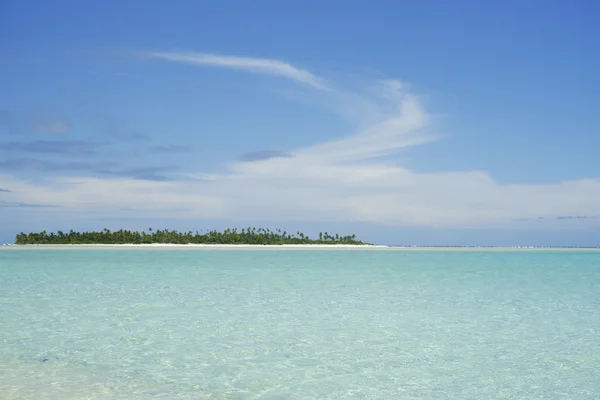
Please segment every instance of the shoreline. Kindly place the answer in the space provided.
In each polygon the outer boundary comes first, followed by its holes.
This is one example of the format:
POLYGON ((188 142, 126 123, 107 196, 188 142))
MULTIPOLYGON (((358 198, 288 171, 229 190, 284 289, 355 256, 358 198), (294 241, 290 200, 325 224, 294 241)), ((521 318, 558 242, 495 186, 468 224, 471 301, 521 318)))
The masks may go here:
POLYGON ((503 252, 527 252, 550 251, 556 252, 583 251, 600 252, 600 248, 596 247, 542 247, 520 246, 466 246, 462 247, 442 246, 396 246, 365 244, 361 245, 345 244, 293 244, 271 245, 239 244, 187 244, 153 243, 151 244, 19 244, 1 245, 0 250, 64 250, 68 249, 75 250, 98 250, 103 249, 108 250, 112 249, 117 250, 200 250, 333 250, 362 250, 373 251, 380 250, 410 252, 503 252))
POLYGON ((90 248, 108 248, 131 249, 159 249, 163 248, 178 249, 321 249, 375 249, 390 248, 390 246, 382 245, 374 245, 366 244, 362 245, 348 244, 293 244, 271 245, 241 244, 184 244, 162 243, 149 243, 144 244, 17 244, 2 247, 10 248, 35 249, 33 248, 46 249, 60 249, 75 248, 79 249, 90 248))

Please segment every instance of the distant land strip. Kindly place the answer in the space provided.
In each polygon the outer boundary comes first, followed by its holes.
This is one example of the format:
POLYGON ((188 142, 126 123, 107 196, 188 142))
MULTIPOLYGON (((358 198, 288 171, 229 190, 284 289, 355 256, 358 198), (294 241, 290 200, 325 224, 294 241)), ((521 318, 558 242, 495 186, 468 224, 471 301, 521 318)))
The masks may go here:
POLYGON ((211 230, 203 233, 197 231, 179 232, 175 230, 163 229, 154 230, 150 227, 147 232, 143 232, 125 230, 111 231, 107 229, 96 232, 76 232, 72 230, 65 232, 61 231, 48 233, 46 231, 27 233, 20 233, 16 235, 15 244, 51 244, 55 245, 62 244, 200 244, 281 245, 302 244, 329 245, 371 245, 356 239, 355 234, 344 236, 323 232, 319 233, 318 239, 313 239, 301 232, 291 233, 278 229, 274 231, 262 228, 249 227, 241 230, 229 229, 222 231, 211 230))

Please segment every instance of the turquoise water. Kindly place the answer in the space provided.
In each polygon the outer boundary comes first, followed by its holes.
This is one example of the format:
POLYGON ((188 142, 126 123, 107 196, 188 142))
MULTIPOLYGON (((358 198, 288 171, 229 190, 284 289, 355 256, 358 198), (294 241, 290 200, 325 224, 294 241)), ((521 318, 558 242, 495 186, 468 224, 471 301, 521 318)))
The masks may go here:
POLYGON ((515 399, 600 399, 600 251, 408 251, 388 250, 170 250, 147 249, 42 250, 2 249, 0 253, 0 399, 515 399))

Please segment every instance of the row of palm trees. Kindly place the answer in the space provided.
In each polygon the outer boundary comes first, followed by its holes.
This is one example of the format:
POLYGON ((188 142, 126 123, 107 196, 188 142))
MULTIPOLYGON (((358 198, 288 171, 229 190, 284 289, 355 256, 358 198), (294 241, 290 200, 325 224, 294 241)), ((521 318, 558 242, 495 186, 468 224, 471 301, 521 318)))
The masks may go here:
POLYGON ((15 244, 145 244, 158 243, 181 244, 245 244, 268 245, 299 244, 366 244, 356 239, 356 235, 339 236, 339 234, 331 235, 327 232, 320 232, 318 239, 312 239, 299 231, 293 234, 278 229, 274 231, 269 229, 249 227, 241 230, 233 229, 227 229, 221 232, 214 230, 203 232, 180 232, 168 229, 156 230, 149 228, 147 232, 142 232, 125 230, 111 231, 107 229, 97 232, 76 232, 72 230, 66 233, 61 231, 48 233, 44 231, 37 233, 20 233, 16 235, 15 244))

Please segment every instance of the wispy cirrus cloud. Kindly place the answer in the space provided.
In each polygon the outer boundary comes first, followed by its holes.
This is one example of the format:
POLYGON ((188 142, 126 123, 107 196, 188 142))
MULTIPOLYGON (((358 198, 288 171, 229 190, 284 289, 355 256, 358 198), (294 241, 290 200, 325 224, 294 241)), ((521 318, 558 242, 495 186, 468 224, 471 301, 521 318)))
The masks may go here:
POLYGON ((28 171, 44 172, 48 173, 59 172, 91 172, 100 169, 114 167, 117 163, 109 162, 70 162, 50 161, 31 158, 18 158, 0 161, 0 170, 17 172, 28 171))
POLYGON ((60 207, 56 205, 44 204, 28 203, 16 202, 0 201, 0 207, 3 208, 57 208, 60 207))
POLYGON ((397 108, 391 113, 377 122, 356 133, 345 138, 317 144, 294 152, 296 157, 302 157, 310 160, 323 159, 330 163, 347 162, 353 162, 372 159, 388 155, 396 152, 400 149, 428 142, 436 139, 436 136, 424 130, 429 122, 429 118, 416 97, 409 94, 398 93, 397 108))
POLYGON ((244 162, 248 162, 263 161, 275 158, 285 157, 283 158, 292 157, 290 153, 282 151, 274 150, 262 150, 258 151, 250 152, 240 155, 237 160, 244 162))
POLYGON ((178 62, 202 66, 210 66, 235 69, 286 78, 301 84, 307 85, 320 90, 330 90, 325 80, 304 69, 297 68, 285 62, 273 59, 231 56, 192 52, 174 52, 146 52, 145 56, 169 61, 178 62))
POLYGON ((68 175, 81 174, 86 174, 101 175, 122 178, 129 178, 142 180, 161 181, 171 180, 166 173, 174 168, 170 167, 156 166, 134 167, 126 167, 114 162, 105 161, 91 162, 69 162, 51 161, 28 158, 20 158, 0 161, 0 171, 5 171, 17 173, 24 172, 33 172, 47 174, 64 174, 68 175))
POLYGON ((95 172, 112 176, 141 180, 154 181, 160 182, 173 180, 165 174, 173 168, 169 167, 145 166, 147 167, 132 167, 109 168, 105 169, 101 168, 95 169, 95 172))
POLYGON ((96 147, 99 143, 77 140, 63 140, 61 141, 40 141, 18 142, 11 142, 0 145, 0 150, 4 150, 13 153, 17 152, 28 153, 39 153, 65 155, 87 156, 96 154, 96 147))

